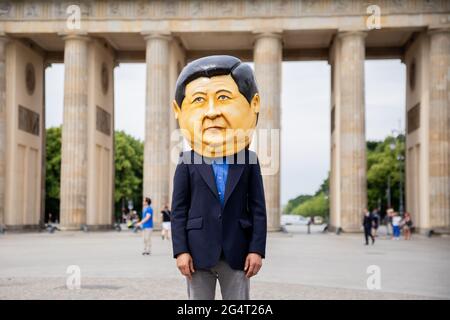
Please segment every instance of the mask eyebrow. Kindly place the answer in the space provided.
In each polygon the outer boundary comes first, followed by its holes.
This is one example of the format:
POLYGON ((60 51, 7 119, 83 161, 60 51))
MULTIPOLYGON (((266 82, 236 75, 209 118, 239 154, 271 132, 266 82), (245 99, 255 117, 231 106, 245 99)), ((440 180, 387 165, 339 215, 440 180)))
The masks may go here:
POLYGON ((194 92, 191 96, 193 96, 197 94, 206 95, 206 93, 202 91, 198 91, 194 92))
POLYGON ((217 91, 216 94, 220 93, 221 92, 226 92, 230 94, 231 96, 232 94, 232 92, 226 89, 221 89, 217 91))

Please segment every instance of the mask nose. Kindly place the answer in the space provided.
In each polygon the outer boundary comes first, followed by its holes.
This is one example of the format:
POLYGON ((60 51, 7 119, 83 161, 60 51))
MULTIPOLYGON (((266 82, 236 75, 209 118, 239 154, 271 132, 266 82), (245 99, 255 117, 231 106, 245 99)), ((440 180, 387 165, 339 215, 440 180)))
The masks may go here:
POLYGON ((219 109, 214 105, 214 99, 210 99, 208 110, 205 115, 208 118, 213 119, 221 115, 221 113, 219 109))

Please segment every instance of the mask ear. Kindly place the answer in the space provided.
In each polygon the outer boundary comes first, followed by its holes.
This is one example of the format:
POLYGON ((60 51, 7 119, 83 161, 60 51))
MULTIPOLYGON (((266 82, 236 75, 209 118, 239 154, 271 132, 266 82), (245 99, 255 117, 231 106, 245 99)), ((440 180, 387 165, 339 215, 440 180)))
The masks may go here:
POLYGON ((178 119, 179 117, 180 111, 181 113, 181 109, 178 105, 176 101, 177 100, 173 100, 172 107, 174 113, 175 119, 178 119))
POLYGON ((255 93, 255 94, 252 99, 250 105, 254 113, 258 114, 260 110, 260 98, 258 93, 255 93))

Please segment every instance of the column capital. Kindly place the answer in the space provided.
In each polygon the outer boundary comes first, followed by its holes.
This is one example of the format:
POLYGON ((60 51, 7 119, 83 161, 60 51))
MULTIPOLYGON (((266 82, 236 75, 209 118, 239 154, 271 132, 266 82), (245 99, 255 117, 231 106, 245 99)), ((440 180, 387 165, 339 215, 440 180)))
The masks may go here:
POLYGON ((281 29, 256 29, 252 31, 252 33, 254 36, 254 40, 256 40, 260 38, 274 38, 282 40, 282 36, 283 30, 281 29))
POLYGON ((172 40, 173 36, 172 38, 171 32, 167 31, 144 31, 140 33, 146 41, 148 41, 152 39, 160 39, 168 41, 172 40))
POLYGON ((350 36, 359 36, 363 38, 367 37, 368 32, 363 30, 339 30, 337 34, 337 35, 338 38, 342 38, 350 36))
POLYGON ((90 41, 91 39, 87 33, 88 32, 62 32, 60 33, 57 34, 65 41, 68 40, 79 40, 90 41))
POLYGON ((45 71, 46 69, 51 67, 52 65, 52 63, 45 60, 44 61, 43 66, 45 71))
POLYGON ((430 36, 432 35, 444 33, 450 34, 450 27, 439 27, 433 28, 435 27, 431 27, 428 29, 428 33, 430 36))
POLYGON ((11 39, 10 37, 3 32, 0 32, 0 42, 6 43, 10 41, 11 39))

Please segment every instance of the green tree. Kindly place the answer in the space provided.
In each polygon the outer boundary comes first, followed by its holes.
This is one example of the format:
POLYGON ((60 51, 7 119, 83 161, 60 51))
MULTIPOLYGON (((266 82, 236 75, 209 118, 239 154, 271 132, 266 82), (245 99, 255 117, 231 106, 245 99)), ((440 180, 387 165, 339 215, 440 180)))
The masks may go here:
POLYGON ((387 192, 388 182, 390 179, 391 193, 391 203, 397 210, 399 206, 400 191, 399 193, 400 183, 400 172, 402 172, 403 184, 403 191, 404 189, 405 163, 396 159, 400 155, 404 155, 405 149, 405 141, 404 136, 400 136, 397 138, 390 136, 383 141, 376 142, 372 141, 368 143, 375 144, 377 145, 367 151, 367 180, 368 186, 367 190, 368 198, 368 206, 370 209, 378 207, 380 201, 381 203, 383 211, 387 205, 387 192), (395 149, 391 150, 390 146, 393 142, 395 149))
POLYGON ((59 217, 60 197, 60 183, 61 161, 61 127, 53 127, 46 130, 46 162, 45 185, 46 188, 45 193, 45 205, 46 219, 49 212, 52 213, 53 217, 59 217))
POLYGON ((327 177, 322 183, 319 188, 314 195, 301 195, 293 199, 289 200, 287 204, 283 213, 286 214, 295 214, 305 216, 321 216, 327 218, 329 214, 329 198, 328 194, 329 186, 329 177, 327 177))
POLYGON ((301 204, 295 208, 292 213, 295 214, 305 216, 318 216, 327 217, 329 209, 329 203, 328 199, 322 191, 320 193, 312 197, 301 204))
POLYGON ((328 195, 329 191, 329 172, 327 178, 323 181, 318 190, 316 191, 315 196, 319 195, 321 193, 325 194, 323 195, 328 195))
POLYGON ((291 214, 296 207, 313 197, 310 195, 306 195, 302 194, 293 199, 289 200, 287 204, 284 208, 283 210, 283 214, 291 214))
MULTIPOLYGON (((141 206, 142 192, 143 162, 143 142, 121 131, 115 132, 115 190, 114 194, 115 208, 116 215, 120 216, 122 205, 128 206, 128 200, 132 200, 136 209, 140 210, 141 206)), ((61 164, 61 127, 54 127, 46 130, 46 200, 45 198, 46 213, 50 212, 55 216, 59 216, 60 202, 60 186, 61 164)))
POLYGON ((115 135, 115 189, 114 196, 116 216, 120 216, 122 206, 127 207, 127 202, 132 199, 135 209, 139 210, 141 207, 141 202, 143 190, 143 142, 122 131, 118 131, 115 135))
MULTIPOLYGON (((401 135, 397 137, 388 136, 384 141, 367 141, 367 187, 368 205, 369 209, 377 208, 381 203, 381 208, 384 212, 387 206, 387 195, 388 181, 390 181, 391 205, 398 210, 400 195, 400 186, 401 176, 403 179, 403 191, 404 187, 405 165, 403 160, 399 161, 397 157, 400 155, 404 156, 405 148, 405 137, 401 135), (395 145, 394 150, 391 150, 391 144, 395 145)), ((284 213, 300 214, 305 216, 316 215, 328 216, 329 212, 329 177, 327 177, 313 196, 307 195, 301 195, 293 199, 289 200, 284 210, 284 213)))

